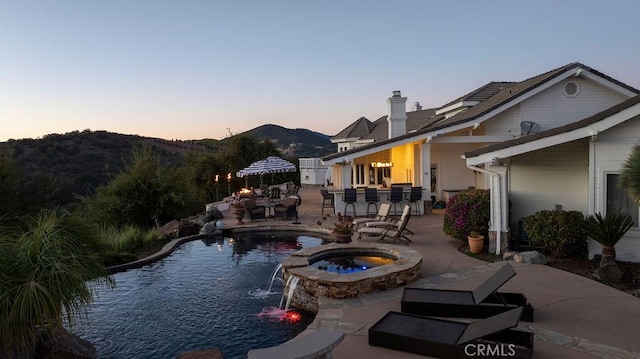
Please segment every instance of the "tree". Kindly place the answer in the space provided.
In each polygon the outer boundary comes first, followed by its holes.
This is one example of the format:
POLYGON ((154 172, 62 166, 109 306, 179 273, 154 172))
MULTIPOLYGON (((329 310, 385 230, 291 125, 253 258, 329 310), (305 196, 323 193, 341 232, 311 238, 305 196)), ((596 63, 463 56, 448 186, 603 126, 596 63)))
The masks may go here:
POLYGON ((630 155, 624 163, 620 177, 620 183, 623 189, 625 189, 636 202, 640 202, 640 142, 633 147, 630 155))
POLYGON ((64 322, 72 325, 78 317, 85 314, 84 307, 90 303, 99 285, 113 286, 112 278, 107 275, 106 270, 95 261, 94 252, 99 244, 94 240, 95 236, 90 226, 66 212, 59 210, 47 210, 34 217, 24 217, 16 230, 0 224, 0 319, 0 357, 5 358, 21 357, 34 348, 37 330, 52 333, 63 329, 64 322))
POLYGON ((0 150, 0 216, 4 215, 11 212, 15 209, 17 184, 16 179, 16 171, 15 166, 11 158, 7 152, 3 150, 0 150))
POLYGON ((280 153, 272 142, 267 140, 261 141, 250 135, 236 135, 226 139, 224 148, 221 157, 222 162, 227 164, 229 172, 234 173, 256 161, 263 159, 269 156, 280 156, 280 153))
POLYGON ((148 228, 154 225, 158 228, 163 222, 196 212, 195 206, 197 202, 187 188, 186 184, 178 174, 175 167, 168 167, 161 164, 159 157, 151 146, 145 146, 134 149, 132 163, 112 181, 96 190, 95 196, 86 198, 85 202, 90 217, 99 223, 105 223, 121 227, 127 225, 131 225, 148 228))
POLYGON ((204 202, 210 202, 215 201, 217 196, 215 185, 215 175, 218 174, 222 179, 227 169, 217 158, 209 154, 204 153, 190 152, 185 158, 183 167, 180 170, 180 177, 184 178, 190 191, 196 195, 198 199, 204 202))

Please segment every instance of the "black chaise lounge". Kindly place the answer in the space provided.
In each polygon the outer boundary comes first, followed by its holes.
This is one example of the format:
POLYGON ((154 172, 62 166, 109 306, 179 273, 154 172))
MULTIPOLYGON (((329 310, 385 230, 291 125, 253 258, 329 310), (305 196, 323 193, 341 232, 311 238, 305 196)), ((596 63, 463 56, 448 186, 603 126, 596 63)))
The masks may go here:
POLYGON ((369 329, 369 344, 386 348, 440 358, 500 357, 519 358, 531 358, 533 350, 534 338, 533 333, 512 329, 518 324, 522 308, 516 308, 492 317, 469 323, 465 323, 396 312, 389 312, 369 329))
POLYGON ((426 316, 472 318, 486 318, 517 307, 523 307, 521 321, 534 322, 533 308, 522 293, 501 293, 496 291, 517 273, 507 264, 497 271, 476 289, 472 291, 410 288, 405 288, 401 304, 401 312, 426 316))

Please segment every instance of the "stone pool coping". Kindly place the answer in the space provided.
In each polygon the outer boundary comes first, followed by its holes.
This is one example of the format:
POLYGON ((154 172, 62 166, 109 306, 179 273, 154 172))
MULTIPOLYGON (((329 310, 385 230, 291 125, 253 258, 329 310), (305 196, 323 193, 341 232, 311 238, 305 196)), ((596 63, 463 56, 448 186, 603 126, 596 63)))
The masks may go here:
POLYGON ((278 224, 276 225, 260 223, 261 224, 246 224, 242 226, 227 226, 222 230, 217 229, 213 232, 208 234, 200 234, 182 237, 174 239, 163 246, 159 251, 148 256, 134 261, 118 265, 112 266, 106 268, 108 274, 113 274, 126 271, 132 269, 139 268, 156 262, 168 256, 182 244, 191 241, 199 239, 212 237, 228 233, 232 234, 237 233, 253 233, 257 230, 264 231, 280 231, 284 232, 299 231, 312 234, 321 234, 330 235, 330 230, 326 228, 297 224, 278 224))
POLYGON ((315 280, 347 284, 397 273, 403 272, 414 269, 422 264, 422 255, 418 252, 409 248, 385 243, 373 243, 351 242, 349 243, 331 243, 319 246, 301 250, 291 254, 289 257, 282 260, 282 265, 285 270, 290 273, 300 277, 310 278, 315 280), (360 252, 368 254, 381 254, 390 255, 397 259, 391 263, 354 273, 344 274, 334 273, 319 269, 309 265, 313 258, 321 253, 327 255, 344 253, 346 252, 360 252))

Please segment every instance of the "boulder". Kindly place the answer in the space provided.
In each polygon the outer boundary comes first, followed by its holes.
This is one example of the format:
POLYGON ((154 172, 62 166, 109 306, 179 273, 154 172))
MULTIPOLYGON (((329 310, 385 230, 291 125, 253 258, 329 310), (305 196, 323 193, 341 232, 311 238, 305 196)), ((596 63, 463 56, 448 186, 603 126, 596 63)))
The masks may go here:
POLYGON ((541 253, 537 251, 526 251, 524 252, 517 253, 513 256, 513 260, 518 263, 537 264, 547 264, 547 258, 541 253))
POLYGON ((513 260, 513 257, 519 252, 513 251, 507 251, 503 253, 503 260, 513 260))
POLYGON ((608 262, 593 272, 592 277, 596 279, 605 283, 616 283, 621 281, 622 273, 615 262, 608 262))
POLYGON ((160 237, 164 239, 175 238, 178 231, 178 226, 179 228, 180 222, 177 220, 172 220, 164 225, 158 229, 158 233, 160 237))
POLYGON ((190 222, 186 221, 181 221, 178 228, 177 232, 179 238, 187 236, 194 235, 198 234, 201 226, 195 223, 190 222))
POLYGON ((76 335, 70 333, 63 328, 59 328, 55 333, 51 334, 40 333, 40 348, 41 358, 48 359, 94 359, 98 357, 96 348, 88 341, 83 339, 76 335))
POLYGON ((206 234, 208 235, 214 232, 216 228, 215 223, 216 222, 208 222, 203 226, 201 227, 199 233, 202 234, 206 234))
POLYGON ((223 214, 221 213, 219 209, 214 206, 210 208, 208 212, 198 218, 195 222, 197 224, 201 227, 205 225, 208 222, 219 220, 224 218, 223 214))

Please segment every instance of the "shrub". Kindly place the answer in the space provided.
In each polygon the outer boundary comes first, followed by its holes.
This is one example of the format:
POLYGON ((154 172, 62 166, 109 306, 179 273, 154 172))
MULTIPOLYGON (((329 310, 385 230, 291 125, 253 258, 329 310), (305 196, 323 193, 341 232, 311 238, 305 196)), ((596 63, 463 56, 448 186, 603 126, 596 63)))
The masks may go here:
POLYGON ((60 210, 54 211, 42 211, 38 216, 22 218, 18 227, 3 226, 0 222, 0 310, 0 358, 23 358, 34 348, 37 331, 54 332, 65 324, 71 326, 77 319, 85 314, 85 308, 92 300, 94 295, 100 286, 112 287, 113 282, 102 266, 96 264, 92 250, 99 245, 92 241, 94 237, 93 231, 79 220, 60 210))
POLYGON ((101 226, 99 235, 100 240, 106 248, 104 257, 105 263, 112 257, 120 255, 126 256, 126 254, 134 255, 140 250, 153 245, 160 239, 158 233, 155 229, 142 229, 138 227, 128 226, 120 230, 114 227, 101 226))
POLYGON ((470 232, 474 231, 486 237, 488 234, 488 223, 490 219, 490 190, 465 190, 458 193, 457 195, 450 199, 446 206, 443 229, 446 234, 458 239, 465 240, 470 232))
POLYGON ((628 230, 633 226, 634 222, 631 216, 621 213, 610 213, 603 217, 600 213, 596 213, 585 218, 582 230, 584 234, 602 245, 602 256, 601 265, 615 260, 615 246, 628 230))
POLYGON ((523 219, 524 229, 532 245, 538 245, 543 247, 549 256, 560 258, 586 258, 588 249, 588 243, 586 235, 583 233, 582 228, 584 217, 582 213, 578 211, 566 211, 544 210, 535 213, 523 219))

